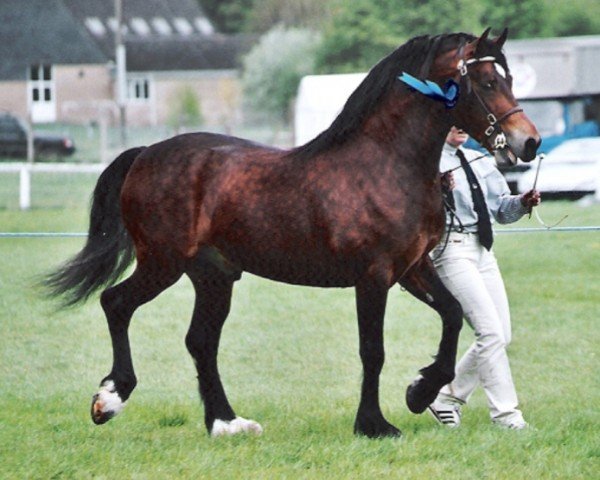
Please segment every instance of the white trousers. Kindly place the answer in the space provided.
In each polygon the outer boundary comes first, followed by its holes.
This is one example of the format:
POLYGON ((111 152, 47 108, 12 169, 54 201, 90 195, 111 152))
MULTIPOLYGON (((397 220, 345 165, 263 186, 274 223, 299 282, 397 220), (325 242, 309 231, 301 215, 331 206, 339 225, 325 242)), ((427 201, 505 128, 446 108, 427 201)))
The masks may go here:
POLYGON ((454 400, 460 403, 466 403, 477 386, 481 384, 487 397, 491 417, 495 422, 509 424, 513 421, 522 420, 522 413, 517 409, 518 401, 513 381, 506 349, 511 340, 511 327, 509 307, 504 284, 494 254, 480 245, 476 234, 460 233, 451 233, 446 248, 439 257, 442 245, 437 246, 431 254, 437 271, 443 283, 461 304, 466 321, 474 330, 475 340, 457 364, 455 380, 441 389, 439 400, 454 400))

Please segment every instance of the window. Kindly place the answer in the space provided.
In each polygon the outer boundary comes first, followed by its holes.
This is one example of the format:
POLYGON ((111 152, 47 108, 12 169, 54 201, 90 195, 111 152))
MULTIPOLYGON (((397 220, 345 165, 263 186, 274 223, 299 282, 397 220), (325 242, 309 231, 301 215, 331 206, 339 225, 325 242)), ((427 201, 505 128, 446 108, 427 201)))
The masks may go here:
POLYGON ((144 19, 139 17, 135 17, 130 20, 130 23, 134 32, 142 36, 147 35, 150 33, 150 28, 144 19))
POLYGON ((186 18, 178 17, 173 19, 173 22, 178 32, 183 35, 189 35, 193 32, 193 28, 186 18))
POLYGON ((152 24, 154 28, 159 34, 164 35, 169 35, 172 33, 172 29, 170 25, 164 18, 160 17, 156 17, 152 19, 152 24))
MULTIPOLYGON (((113 17, 111 17, 107 19, 107 23, 109 27, 113 32, 117 32, 117 19, 113 17)), ((126 34, 129 31, 127 25, 124 23, 122 23, 122 27, 121 29, 122 33, 126 34)))
POLYGON ((30 97, 33 102, 49 102, 53 101, 52 67, 49 65, 32 65, 29 70, 29 75, 30 97))
POLYGON ((54 71, 52 66, 47 64, 34 64, 29 67, 27 87, 28 97, 28 106, 30 109, 31 117, 34 122, 52 122, 56 120, 56 98, 54 80, 54 71))
POLYGON ((136 102, 141 102, 150 100, 150 80, 147 78, 135 78, 133 79, 128 79, 127 86, 127 96, 128 100, 136 102))
POLYGON ((85 19, 85 24, 88 29, 93 34, 100 37, 105 36, 106 30, 103 24, 99 18, 95 17, 89 17, 85 19))
POLYGON ((207 18, 203 17, 197 17, 194 21, 197 31, 204 35, 212 35, 214 32, 214 28, 213 26, 207 18))
POLYGON ((0 137, 4 140, 9 140, 20 139, 26 136, 26 131, 23 125, 14 117, 10 115, 6 114, 0 114, 0 137))

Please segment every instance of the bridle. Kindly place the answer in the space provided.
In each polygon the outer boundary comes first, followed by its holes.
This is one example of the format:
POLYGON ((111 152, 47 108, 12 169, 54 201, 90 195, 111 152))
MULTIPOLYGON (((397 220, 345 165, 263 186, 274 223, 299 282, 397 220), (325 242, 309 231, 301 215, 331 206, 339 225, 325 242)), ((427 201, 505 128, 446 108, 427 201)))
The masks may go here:
POLYGON ((485 56, 480 58, 472 58, 467 60, 461 59, 457 67, 461 76, 461 83, 466 83, 467 94, 473 92, 483 109, 486 113, 486 117, 489 125, 484 132, 488 144, 492 150, 500 150, 508 147, 507 143, 506 136, 502 129, 501 124, 512 115, 524 111, 518 104, 511 108, 498 117, 492 112, 478 92, 472 86, 471 80, 468 74, 468 67, 474 64, 486 62, 492 62, 499 65, 496 58, 492 56, 485 56), (494 138, 491 137, 495 134, 494 138))

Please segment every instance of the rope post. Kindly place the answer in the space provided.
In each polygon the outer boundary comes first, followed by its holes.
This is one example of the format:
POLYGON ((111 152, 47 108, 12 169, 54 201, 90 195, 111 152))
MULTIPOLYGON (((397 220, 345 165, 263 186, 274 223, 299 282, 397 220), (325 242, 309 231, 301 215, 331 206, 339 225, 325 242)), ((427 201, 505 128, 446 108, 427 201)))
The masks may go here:
POLYGON ((108 128, 106 116, 102 115, 100 117, 99 123, 100 135, 99 133, 100 145, 100 160, 102 165, 108 165, 109 161, 108 148, 108 128))
POLYGON ((23 165, 20 170, 19 204, 21 210, 28 210, 31 206, 31 172, 27 165, 23 165))

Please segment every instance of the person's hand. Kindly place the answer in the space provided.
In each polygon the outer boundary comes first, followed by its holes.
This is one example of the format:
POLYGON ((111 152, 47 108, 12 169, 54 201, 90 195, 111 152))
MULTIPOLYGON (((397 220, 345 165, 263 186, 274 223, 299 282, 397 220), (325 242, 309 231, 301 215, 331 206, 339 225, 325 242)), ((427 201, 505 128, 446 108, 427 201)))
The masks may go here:
POLYGON ((453 174, 454 173, 450 171, 448 172, 443 173, 440 175, 440 179, 442 190, 443 192, 447 192, 452 191, 455 187, 455 182, 453 174))
POLYGON ((522 205, 530 210, 535 206, 538 206, 541 202, 541 196, 539 191, 535 190, 530 190, 520 195, 520 200, 522 205))

